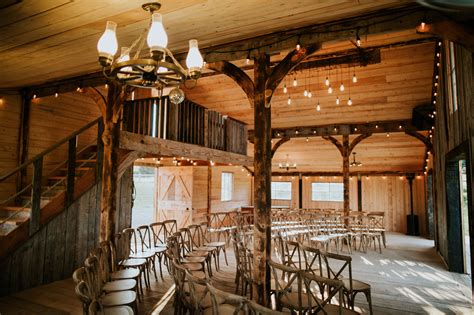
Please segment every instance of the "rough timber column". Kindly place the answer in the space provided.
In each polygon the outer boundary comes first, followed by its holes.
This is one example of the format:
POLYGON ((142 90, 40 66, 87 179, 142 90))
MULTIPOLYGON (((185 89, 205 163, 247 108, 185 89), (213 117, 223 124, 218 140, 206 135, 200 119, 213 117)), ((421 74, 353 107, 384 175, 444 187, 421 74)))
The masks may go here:
POLYGON ((349 167, 350 169, 349 160, 350 155, 349 140, 349 135, 343 135, 342 151, 343 165, 343 207, 345 214, 346 215, 347 215, 350 209, 349 198, 350 198, 349 193, 349 167))
POLYGON ((254 126, 255 131, 254 146, 254 257, 254 267, 253 271, 254 287, 254 291, 259 304, 265 305, 269 304, 268 298, 270 294, 270 271, 266 263, 271 257, 271 162, 272 158, 271 137, 271 109, 267 101, 269 101, 265 95, 265 87, 267 79, 267 69, 269 66, 269 56, 263 53, 261 53, 254 58, 254 82, 255 86, 254 103, 254 126))

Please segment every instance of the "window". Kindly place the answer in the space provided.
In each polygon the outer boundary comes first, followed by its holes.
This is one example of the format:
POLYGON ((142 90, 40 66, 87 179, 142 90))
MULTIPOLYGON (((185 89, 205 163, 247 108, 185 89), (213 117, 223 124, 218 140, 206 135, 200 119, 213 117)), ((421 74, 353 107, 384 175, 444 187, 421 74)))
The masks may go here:
POLYGON ((221 201, 230 201, 232 200, 233 188, 233 173, 226 172, 222 172, 221 177, 221 201))
POLYGON ((291 193, 292 187, 291 182, 272 182, 271 185, 271 198, 275 200, 291 200, 291 193))
POLYGON ((312 182, 312 201, 328 201, 343 202, 343 183, 318 183, 312 182))

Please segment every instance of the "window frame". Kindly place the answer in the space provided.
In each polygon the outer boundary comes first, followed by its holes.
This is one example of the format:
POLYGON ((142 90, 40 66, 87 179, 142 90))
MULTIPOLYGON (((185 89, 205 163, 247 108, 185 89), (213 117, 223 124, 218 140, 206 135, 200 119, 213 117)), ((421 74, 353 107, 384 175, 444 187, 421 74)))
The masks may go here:
POLYGON ((221 194, 220 201, 223 202, 233 201, 234 179, 234 173, 232 172, 223 172, 225 171, 221 172, 221 194), (227 185, 224 185, 224 177, 229 175, 230 180, 229 182, 230 188, 227 188, 227 185))
MULTIPOLYGON (((311 201, 316 202, 343 202, 344 200, 343 187, 343 183, 341 182, 311 182, 311 201), (315 199, 314 188, 313 188, 315 184, 327 184, 328 190, 328 198, 326 199, 315 199), (342 188, 342 195, 340 195, 341 199, 333 200, 331 197, 331 186, 335 186, 336 185, 342 188)), ((333 192, 336 193, 336 191, 333 192)))
POLYGON ((293 187, 292 185, 292 181, 272 181, 271 184, 271 198, 272 200, 287 201, 291 201, 292 199, 292 191, 293 187), (274 191, 273 186, 274 183, 284 183, 289 184, 289 198, 276 198, 275 194, 272 192, 274 191))

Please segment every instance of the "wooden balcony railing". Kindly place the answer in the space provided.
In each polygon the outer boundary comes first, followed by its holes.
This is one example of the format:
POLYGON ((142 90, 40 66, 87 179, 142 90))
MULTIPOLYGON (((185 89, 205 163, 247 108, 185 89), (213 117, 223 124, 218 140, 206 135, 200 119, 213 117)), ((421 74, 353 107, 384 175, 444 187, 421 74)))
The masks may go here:
POLYGON ((187 100, 177 105, 170 102, 168 96, 160 98, 151 98, 131 101, 127 101, 124 107, 122 130, 143 135, 198 145, 214 149, 247 155, 247 127, 244 123, 214 111, 209 110, 202 106, 187 100))

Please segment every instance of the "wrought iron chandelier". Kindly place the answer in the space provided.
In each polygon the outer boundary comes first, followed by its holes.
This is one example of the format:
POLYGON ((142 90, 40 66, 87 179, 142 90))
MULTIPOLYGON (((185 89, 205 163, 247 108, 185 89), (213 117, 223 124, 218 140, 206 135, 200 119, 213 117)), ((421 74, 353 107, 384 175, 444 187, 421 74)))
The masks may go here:
POLYGON ((284 163, 279 163, 279 168, 282 169, 286 169, 284 170, 289 171, 291 169, 296 169, 297 165, 296 163, 289 163, 288 153, 286 156, 286 162, 284 163))
POLYGON ((198 48, 198 41, 192 38, 189 42, 189 49, 186 60, 187 71, 182 67, 167 47, 168 39, 162 20, 162 15, 156 12, 161 8, 161 4, 156 2, 143 4, 142 8, 151 14, 151 23, 133 43, 130 47, 122 47, 119 58, 115 58, 118 48, 116 33, 117 24, 111 21, 107 22, 105 31, 99 40, 97 46, 99 57, 99 62, 103 68, 103 74, 109 79, 118 81, 123 84, 143 88, 157 88, 161 90, 165 87, 174 87, 170 92, 170 100, 176 104, 181 103, 184 99, 184 92, 178 87, 188 80, 196 80, 200 77, 203 65, 203 59, 198 48), (149 57, 140 57, 145 40, 150 52, 149 57))
POLYGON ((358 167, 362 166, 362 163, 358 161, 356 161, 356 152, 351 153, 353 154, 353 160, 350 164, 351 167, 358 167))

